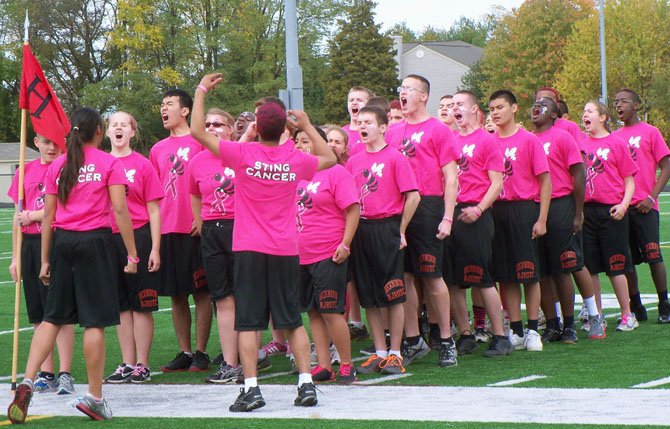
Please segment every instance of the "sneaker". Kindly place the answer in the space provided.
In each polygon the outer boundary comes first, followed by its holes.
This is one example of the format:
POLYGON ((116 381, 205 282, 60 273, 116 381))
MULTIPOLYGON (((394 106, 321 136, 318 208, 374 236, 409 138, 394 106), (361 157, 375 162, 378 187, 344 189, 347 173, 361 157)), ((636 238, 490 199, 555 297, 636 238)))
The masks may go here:
POLYGON ((318 365, 318 357, 315 346, 313 343, 310 346, 310 363, 313 367, 314 366, 318 365))
POLYGON ((424 339, 420 337, 418 342, 415 346, 411 346, 405 341, 403 341, 401 352, 404 364, 406 366, 410 365, 413 361, 421 358, 425 356, 430 352, 430 348, 424 340, 424 339))
POLYGON ((357 373, 355 368, 350 364, 342 364, 339 369, 337 375, 337 383, 339 384, 348 385, 353 383, 357 381, 357 373))
MULTIPOLYGON (((583 331, 588 332, 590 332, 591 328, 590 326, 590 322, 588 321, 584 323, 583 323, 580 329, 583 331)), ((591 318, 591 316, 589 316, 589 321, 591 318)))
POLYGON ((636 320, 639 321, 647 321, 648 319, 647 311, 644 305, 641 305, 633 307, 631 305, 631 310, 635 316, 636 320))
POLYGON ((562 335, 561 342, 565 344, 576 344, 578 341, 578 337, 576 332, 574 328, 566 327, 563 331, 562 335))
POLYGON ((77 409, 88 416, 93 420, 107 420, 112 418, 112 412, 107 402, 103 397, 101 401, 97 402, 89 392, 83 397, 78 398, 75 407, 77 409))
POLYGON ((263 359, 258 359, 257 364, 257 371, 258 373, 265 372, 269 371, 272 367, 272 365, 269 356, 266 355, 263 359))
POLYGON ((473 353, 477 349, 478 345, 474 335, 461 335, 456 342, 456 348, 458 355, 464 355, 473 353))
POLYGON ((616 331, 621 331, 625 332, 632 331, 640 326, 634 314, 630 313, 631 314, 622 314, 621 323, 617 326, 616 331))
POLYGON ((439 354, 439 367, 446 367, 457 366, 457 351, 455 345, 453 341, 442 342, 441 347, 439 354))
POLYGON ((369 338, 369 333, 365 325, 359 328, 360 327, 355 326, 351 323, 349 323, 349 327, 350 337, 351 341, 356 341, 365 340, 369 338))
POLYGON ((68 373, 63 373, 58 377, 57 386, 57 391, 58 395, 71 394, 75 392, 74 382, 74 378, 68 373))
POLYGON ((287 354, 287 345, 277 341, 272 340, 268 343, 262 347, 262 348, 268 356, 272 356, 282 354, 287 354))
POLYGON ((240 393, 233 404, 229 408, 229 412, 248 412, 265 406, 265 402, 259 387, 255 386, 250 388, 249 391, 245 393, 244 387, 240 389, 240 393))
POLYGON ((356 369, 358 373, 367 374, 381 371, 380 364, 385 359, 380 357, 375 354, 373 354, 362 364, 358 367, 356 369))
POLYGON ((203 372, 209 370, 210 359, 208 354, 201 351, 197 350, 193 355, 193 359, 191 364, 189 368, 189 372, 203 372))
POLYGON ((489 343, 489 347, 484 351, 483 356, 488 357, 507 356, 513 352, 514 348, 510 340, 507 336, 498 336, 494 335, 491 342, 489 343))
POLYGON ((57 390, 57 381, 52 373, 51 378, 46 377, 43 372, 39 372, 34 382, 33 392, 44 393, 52 392, 57 390))
POLYGON ((538 312, 538 329, 545 329, 547 320, 545 315, 541 308, 540 308, 538 312))
POLYGON ((589 319, 588 310, 584 304, 583 303, 580 311, 577 317, 577 321, 578 319, 582 324, 588 323, 589 319))
POLYGON ((557 342, 562 340, 563 336, 561 332, 555 329, 551 328, 546 328, 548 329, 545 329, 541 337, 542 344, 543 343, 548 343, 557 342))
POLYGON ((209 383, 220 384, 235 384, 238 380, 242 374, 242 369, 241 365, 236 366, 238 367, 233 367, 224 363, 220 365, 219 370, 204 380, 209 383))
POLYGON ((594 316, 588 316, 589 333, 588 336, 589 339, 604 339, 606 336, 604 325, 600 316, 596 315, 594 316))
POLYGON ((335 374, 333 370, 322 367, 318 365, 311 370, 311 375, 314 382, 324 382, 335 381, 335 374))
POLYGON ((113 373, 104 379, 104 382, 113 384, 117 384, 126 383, 130 381, 129 379, 133 372, 134 368, 126 363, 121 363, 116 369, 113 373))
POLYGON ((138 363, 135 367, 129 379, 130 382, 136 384, 140 384, 151 380, 151 373, 149 368, 140 363, 138 363))
POLYGON ((290 354, 289 358, 290 372, 292 374, 297 375, 299 372, 295 358, 293 354, 290 354))
POLYGON ((226 362, 222 353, 220 353, 212 360, 211 364, 215 366, 219 366, 220 367, 222 363, 226 362))
POLYGON ((475 339, 477 343, 487 343, 490 341, 492 334, 484 328, 476 328, 474 333, 475 339))
POLYGON ((540 335, 537 331, 528 329, 525 331, 524 342, 524 348, 528 351, 538 352, 543 350, 543 346, 540 335))
POLYGON ((298 387, 298 394, 294 401, 294 406, 304 406, 309 407, 317 405, 318 401, 315 387, 313 383, 304 383, 298 387))
POLYGON ((399 374, 407 372, 403 365, 403 361, 402 357, 395 355, 391 354, 379 364, 380 369, 382 374, 399 374))
POLYGON ((670 302, 666 301, 663 301, 658 303, 658 312, 659 314, 658 319, 658 323, 664 324, 666 323, 670 323, 670 302))
POLYGON ((515 333, 511 332, 509 336, 509 339, 511 343, 515 350, 521 350, 525 348, 525 341, 524 337, 521 337, 515 333))
POLYGON ((371 356, 376 354, 376 349, 373 343, 371 345, 365 348, 360 350, 360 354, 367 356, 371 356))
POLYGON ((331 365, 340 364, 341 360, 339 353, 334 345, 335 344, 331 344, 330 349, 330 359, 331 365))
POLYGON ((20 424, 25 422, 27 416, 28 408, 30 404, 33 392, 33 383, 28 380, 25 380, 17 386, 15 393, 14 399, 10 404, 7 411, 7 415, 12 424, 20 424))
POLYGON ((181 351, 176 356, 172 361, 161 367, 161 372, 173 372, 184 371, 188 370, 193 362, 193 357, 185 352, 181 351))
MULTIPOLYGON (((440 350, 441 344, 441 340, 439 332, 435 332, 437 333, 430 333, 428 337, 428 343, 427 343, 431 350, 440 350)), ((452 336, 454 335, 453 333, 452 336)))

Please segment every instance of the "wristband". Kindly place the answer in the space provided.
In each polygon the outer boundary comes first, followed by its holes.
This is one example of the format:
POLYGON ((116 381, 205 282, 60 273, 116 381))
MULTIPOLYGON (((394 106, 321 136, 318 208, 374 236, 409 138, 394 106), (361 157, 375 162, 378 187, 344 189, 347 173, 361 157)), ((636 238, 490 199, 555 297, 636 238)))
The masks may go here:
POLYGON ((657 204, 655 203, 657 202, 655 198, 654 198, 650 195, 648 195, 647 198, 651 200, 653 204, 657 204))
POLYGON ((453 223, 453 220, 452 219, 447 217, 443 217, 442 220, 445 221, 446 221, 451 224, 453 223))
POLYGON ((132 256, 128 255, 127 258, 128 262, 135 263, 133 264, 138 264, 140 262, 140 258, 138 257, 133 258, 132 256))
POLYGON ((205 93, 209 92, 208 91, 208 90, 204 85, 200 84, 199 84, 196 89, 200 89, 201 90, 205 93))
POLYGON ((342 248, 348 252, 350 253, 351 252, 350 247, 349 247, 343 243, 341 243, 342 248))
POLYGON ((474 206, 475 210, 479 213, 477 213, 479 217, 481 217, 483 213, 483 210, 478 206, 476 205, 474 206))

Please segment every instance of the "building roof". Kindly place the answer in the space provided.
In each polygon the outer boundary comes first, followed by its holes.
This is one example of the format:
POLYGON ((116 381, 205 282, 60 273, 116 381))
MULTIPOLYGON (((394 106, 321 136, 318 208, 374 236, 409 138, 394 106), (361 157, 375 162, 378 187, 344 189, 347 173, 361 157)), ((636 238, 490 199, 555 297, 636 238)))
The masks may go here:
POLYGON ((468 67, 470 67, 481 59, 483 55, 483 49, 465 42, 459 41, 432 41, 428 42, 408 43, 403 43, 402 52, 406 53, 416 47, 421 45, 468 67))
MULTIPOLYGON (((19 162, 20 155, 19 152, 20 147, 20 143, 16 142, 11 142, 9 143, 0 143, 0 162, 19 162)), ((26 147, 26 161, 31 161, 40 157, 39 152, 29 147, 26 147)))

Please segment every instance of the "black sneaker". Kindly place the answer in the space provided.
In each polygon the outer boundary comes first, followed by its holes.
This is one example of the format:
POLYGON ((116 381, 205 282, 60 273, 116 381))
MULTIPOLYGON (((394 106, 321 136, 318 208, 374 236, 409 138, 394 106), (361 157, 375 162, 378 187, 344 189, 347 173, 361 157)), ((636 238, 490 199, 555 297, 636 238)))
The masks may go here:
POLYGON ((104 379, 105 383, 117 384, 126 383, 130 382, 130 376, 132 375, 134 368, 130 366, 125 363, 121 363, 116 369, 113 373, 104 379))
POLYGON ((670 323, 670 302, 666 301, 662 301, 664 302, 659 302, 658 309, 659 314, 658 319, 658 323, 666 324, 664 323, 670 323))
POLYGON ((244 388, 240 388, 240 393, 235 401, 229 408, 229 412, 249 412, 255 409, 265 406, 265 402, 260 390, 261 389, 257 386, 249 389, 249 391, 245 393, 244 388))
POLYGON ((439 367, 446 367, 457 366, 457 352, 456 347, 452 339, 446 342, 442 342, 439 354, 439 367))
POLYGON ((209 367, 210 361, 209 355, 199 350, 195 350, 197 351, 193 355, 193 359, 189 369, 190 372, 202 372, 207 371, 209 367))
POLYGON ((491 357, 504 356, 508 355, 512 353, 514 349, 511 342, 507 336, 498 336, 494 335, 490 343, 488 348, 484 351, 483 355, 486 357, 491 357))
POLYGON ((414 360, 419 359, 427 355, 430 351, 430 347, 426 343, 423 338, 419 337, 419 340, 417 344, 411 347, 407 342, 408 341, 403 341, 401 348, 401 354, 403 359, 403 363, 405 367, 411 364, 414 360))
POLYGON ((354 341, 365 340, 369 338, 369 333, 365 325, 359 328, 354 325, 350 323, 349 326, 350 337, 351 341, 354 341))
POLYGON ((263 359, 258 359, 257 364, 257 371, 258 373, 265 372, 269 371, 272 367, 272 364, 270 360, 269 356, 266 355, 263 359))
POLYGON ((371 356, 375 354, 376 354, 376 349, 374 345, 375 344, 370 345, 370 346, 360 350, 360 354, 367 356, 371 356))
POLYGON ((139 362, 135 367, 129 379, 130 382, 136 384, 140 384, 151 380, 150 369, 139 362))
POLYGON ((635 315, 636 319, 638 322, 642 321, 646 321, 648 320, 647 311, 643 304, 638 306, 634 306, 636 307, 631 306, 631 310, 635 315))
POLYGON ((541 337, 542 344, 543 343, 548 343, 562 341, 563 336, 561 332, 552 328, 549 328, 545 329, 541 337))
POLYGON ((212 360, 211 364, 215 366, 220 367, 222 363, 226 362, 222 353, 220 353, 212 360))
POLYGON ((567 327, 563 330, 561 342, 567 344, 576 344, 578 341, 577 333, 576 333, 575 329, 571 328, 572 327, 567 327))
POLYGON ((178 353, 174 359, 165 365, 161 367, 161 372, 172 372, 187 371, 190 367, 193 362, 193 357, 189 355, 182 351, 178 353))
POLYGON ((458 355, 464 355, 473 353, 477 349, 478 345, 474 335, 461 335, 456 342, 456 348, 458 355))
POLYGON ((303 383, 298 389, 298 396, 295 398, 294 403, 295 406, 315 406, 318 402, 316 391, 316 389, 313 383, 303 383))

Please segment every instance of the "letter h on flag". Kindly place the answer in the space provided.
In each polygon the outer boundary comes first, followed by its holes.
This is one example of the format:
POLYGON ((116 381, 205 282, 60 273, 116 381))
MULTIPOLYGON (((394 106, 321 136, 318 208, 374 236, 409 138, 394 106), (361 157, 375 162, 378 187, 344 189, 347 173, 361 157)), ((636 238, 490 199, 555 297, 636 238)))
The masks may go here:
POLYGON ((26 109, 30 112, 31 121, 35 132, 47 138, 55 143, 60 147, 62 152, 66 152, 65 138, 69 131, 70 123, 56 95, 46 79, 39 63, 33 54, 29 45, 25 44, 23 48, 23 68, 20 89, 19 108, 26 109))

